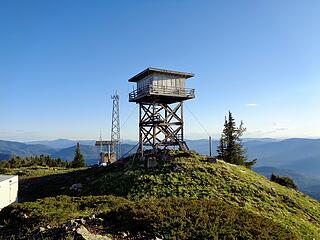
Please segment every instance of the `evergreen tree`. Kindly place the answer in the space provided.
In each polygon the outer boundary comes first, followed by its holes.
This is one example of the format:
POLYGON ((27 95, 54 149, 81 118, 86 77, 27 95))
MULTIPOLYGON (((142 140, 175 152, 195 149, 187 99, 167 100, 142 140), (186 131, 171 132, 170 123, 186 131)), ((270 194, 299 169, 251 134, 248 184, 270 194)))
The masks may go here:
POLYGON ((245 162, 247 161, 246 150, 241 141, 241 137, 246 130, 243 125, 242 120, 239 127, 236 127, 235 119, 233 117, 231 112, 229 110, 228 120, 226 117, 225 120, 224 127, 222 135, 221 134, 220 144, 217 151, 218 153, 218 158, 230 163, 240 165, 244 165, 249 168, 257 161, 255 160, 249 162, 245 162))
POLYGON ((85 167, 85 163, 83 155, 81 154, 80 145, 81 144, 77 143, 75 153, 74 159, 72 163, 72 167, 77 168, 81 167, 85 167))
POLYGON ((0 161, 0 168, 13 168, 28 167, 37 166, 56 167, 70 167, 70 163, 66 161, 61 160, 60 158, 56 159, 54 159, 49 156, 41 155, 39 156, 35 155, 37 156, 24 157, 14 156, 9 160, 0 161))

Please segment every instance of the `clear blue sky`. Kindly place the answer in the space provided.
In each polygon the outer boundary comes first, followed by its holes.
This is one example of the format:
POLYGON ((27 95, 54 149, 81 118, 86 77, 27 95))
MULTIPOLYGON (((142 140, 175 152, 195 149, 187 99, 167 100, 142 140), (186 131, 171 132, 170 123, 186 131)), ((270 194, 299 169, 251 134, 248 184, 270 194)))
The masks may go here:
MULTIPOLYGON (((186 104, 214 138, 219 137, 225 115, 230 108, 237 120, 244 120, 248 137, 320 137, 320 5, 320 1, 314 0, 297 1, 293 0, 274 0, 178 1, 67 1, 32 0, 28 1, 2 0, 0 7, 0 139, 25 141, 30 140, 63 138, 80 139, 94 139, 99 137, 100 127, 105 137, 109 136, 111 113, 111 96, 117 88, 121 98, 121 122, 125 121, 131 111, 135 111, 122 130, 122 139, 136 139, 138 130, 136 105, 128 102, 128 94, 134 85, 127 83, 128 78, 149 66, 192 72, 196 75, 187 85, 196 89, 197 97, 186 104)), ((186 138, 202 138, 208 136, 186 109, 186 138)))

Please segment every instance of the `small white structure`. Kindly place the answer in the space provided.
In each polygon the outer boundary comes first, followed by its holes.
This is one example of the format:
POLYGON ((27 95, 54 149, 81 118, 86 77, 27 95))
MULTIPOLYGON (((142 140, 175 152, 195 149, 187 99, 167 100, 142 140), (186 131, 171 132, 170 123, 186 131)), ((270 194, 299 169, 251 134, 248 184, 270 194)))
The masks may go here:
POLYGON ((5 207, 11 204, 12 203, 17 201, 18 197, 18 176, 8 175, 0 175, 0 210, 5 207))

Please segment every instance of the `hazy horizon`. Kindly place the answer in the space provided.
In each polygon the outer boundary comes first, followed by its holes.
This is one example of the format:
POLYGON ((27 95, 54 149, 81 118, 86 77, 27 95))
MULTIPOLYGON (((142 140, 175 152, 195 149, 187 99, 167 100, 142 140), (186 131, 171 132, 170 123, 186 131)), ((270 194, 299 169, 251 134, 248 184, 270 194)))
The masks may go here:
MULTIPOLYGON (((63 140, 78 141, 96 141, 100 139, 96 138, 98 139, 88 139, 68 138, 56 138, 48 139, 50 138, 46 139, 29 139, 24 140, 10 139, 0 139, 0 140, 7 141, 17 142, 26 143, 40 142, 51 141, 63 140)), ((264 140, 268 139, 277 141, 281 141, 291 139, 304 139, 319 140, 320 138, 320 137, 298 137, 282 138, 260 137, 254 138, 256 137, 244 137, 241 139, 246 140, 264 140)), ((122 143, 131 142, 138 142, 138 139, 121 139, 122 143)), ((186 138, 187 142, 188 140, 192 141, 203 140, 207 140, 208 142, 208 138, 186 138)), ((212 138, 212 141, 219 141, 219 138, 212 138)), ((104 138, 107 139, 109 138, 104 138)))

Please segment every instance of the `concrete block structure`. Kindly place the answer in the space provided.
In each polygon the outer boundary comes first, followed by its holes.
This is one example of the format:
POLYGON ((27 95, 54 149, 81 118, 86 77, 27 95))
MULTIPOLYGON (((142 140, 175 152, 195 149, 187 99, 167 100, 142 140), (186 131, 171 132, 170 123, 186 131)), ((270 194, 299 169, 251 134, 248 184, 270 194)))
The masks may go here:
POLYGON ((8 175, 0 175, 0 210, 18 200, 18 176, 8 175))

